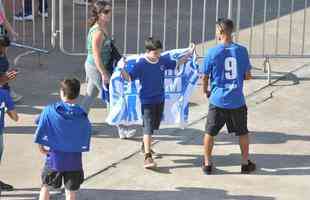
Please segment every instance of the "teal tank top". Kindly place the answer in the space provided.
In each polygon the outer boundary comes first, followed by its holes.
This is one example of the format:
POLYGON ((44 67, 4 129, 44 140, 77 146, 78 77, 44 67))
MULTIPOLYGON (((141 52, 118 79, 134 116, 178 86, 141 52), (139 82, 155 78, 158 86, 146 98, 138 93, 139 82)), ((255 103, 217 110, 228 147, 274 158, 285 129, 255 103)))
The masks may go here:
MULTIPOLYGON (((95 63, 93 53, 93 48, 92 44, 93 36, 94 33, 99 30, 99 26, 96 24, 90 28, 90 29, 88 33, 87 42, 87 51, 88 53, 86 61, 88 64, 96 66, 95 65, 95 63)), ((101 51, 101 55, 102 63, 106 66, 108 65, 111 55, 111 43, 112 41, 110 37, 105 34, 104 33, 105 38, 102 44, 101 51)))

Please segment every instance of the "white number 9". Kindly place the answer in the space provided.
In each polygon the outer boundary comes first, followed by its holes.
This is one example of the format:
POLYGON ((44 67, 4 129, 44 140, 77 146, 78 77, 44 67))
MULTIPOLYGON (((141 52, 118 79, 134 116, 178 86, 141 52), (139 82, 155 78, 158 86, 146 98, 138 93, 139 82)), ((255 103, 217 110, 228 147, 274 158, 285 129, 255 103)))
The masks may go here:
POLYGON ((232 80, 237 78, 237 60, 233 57, 229 57, 225 59, 225 78, 229 80, 232 80))

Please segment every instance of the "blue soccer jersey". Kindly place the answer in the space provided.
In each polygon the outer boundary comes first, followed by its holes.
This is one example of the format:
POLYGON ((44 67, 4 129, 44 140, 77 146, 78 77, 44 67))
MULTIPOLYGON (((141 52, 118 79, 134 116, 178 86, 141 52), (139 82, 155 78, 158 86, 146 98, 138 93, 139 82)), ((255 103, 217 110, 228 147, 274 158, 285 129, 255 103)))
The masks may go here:
POLYGON ((135 65, 129 73, 132 80, 139 79, 141 86, 140 94, 141 104, 155 104, 164 102, 164 78, 166 69, 175 69, 176 65, 176 61, 171 58, 170 54, 165 54, 159 58, 158 62, 152 63, 144 57, 139 58, 139 59, 135 65))
POLYGON ((6 111, 5 109, 7 109, 7 111, 10 111, 14 109, 15 107, 14 103, 10 95, 8 90, 0 88, 0 134, 4 133, 3 132, 4 124, 4 119, 6 111))
POLYGON ((243 92, 243 83, 247 72, 251 69, 251 65, 249 59, 248 53, 246 48, 240 45, 234 43, 230 43, 229 45, 220 44, 209 50, 205 58, 204 63, 204 74, 209 76, 210 79, 211 95, 209 99, 210 103, 218 107, 222 108, 231 109, 238 108, 245 105, 245 100, 243 92))

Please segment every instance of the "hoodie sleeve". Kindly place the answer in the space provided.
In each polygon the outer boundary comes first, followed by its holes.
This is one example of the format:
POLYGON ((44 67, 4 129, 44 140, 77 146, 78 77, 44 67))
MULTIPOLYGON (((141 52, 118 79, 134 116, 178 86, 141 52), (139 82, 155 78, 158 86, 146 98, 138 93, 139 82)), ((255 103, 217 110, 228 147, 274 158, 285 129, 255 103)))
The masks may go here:
POLYGON ((43 141, 46 141, 46 137, 48 129, 47 126, 47 117, 49 108, 47 106, 36 119, 35 122, 37 124, 37 128, 35 134, 34 142, 39 144, 46 145, 47 145, 47 143, 43 141))

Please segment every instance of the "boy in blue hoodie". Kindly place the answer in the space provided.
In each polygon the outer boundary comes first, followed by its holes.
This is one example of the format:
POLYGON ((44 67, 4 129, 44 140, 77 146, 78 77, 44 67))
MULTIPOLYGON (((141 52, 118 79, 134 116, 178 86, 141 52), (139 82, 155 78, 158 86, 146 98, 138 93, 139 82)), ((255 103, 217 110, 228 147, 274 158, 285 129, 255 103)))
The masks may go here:
POLYGON ((89 151, 91 126, 86 113, 76 102, 80 92, 80 82, 76 79, 66 79, 60 83, 60 91, 61 101, 45 107, 38 119, 38 126, 36 132, 35 142, 39 144, 39 149, 42 154, 46 155, 46 159, 41 178, 43 185, 40 194, 40 200, 49 200, 49 187, 60 188, 64 182, 64 184, 66 191, 66 199, 72 200, 76 199, 76 192, 80 187, 84 180, 84 174, 82 164, 82 152, 89 151))

